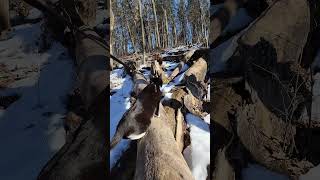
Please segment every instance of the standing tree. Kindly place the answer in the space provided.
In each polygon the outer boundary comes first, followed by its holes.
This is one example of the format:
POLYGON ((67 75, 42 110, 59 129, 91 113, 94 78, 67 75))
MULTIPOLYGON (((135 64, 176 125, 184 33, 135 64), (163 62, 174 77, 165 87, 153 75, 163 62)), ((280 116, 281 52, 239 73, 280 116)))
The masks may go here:
POLYGON ((156 37, 156 41, 157 47, 160 47, 160 37, 159 32, 158 21, 155 2, 156 1, 152 0, 153 14, 155 19, 155 23, 156 37))
POLYGON ((139 10, 141 25, 142 39, 142 43, 143 59, 143 64, 145 64, 145 32, 143 20, 142 5, 141 0, 138 0, 139 6, 139 10))
POLYGON ((5 32, 6 33, 9 29, 10 31, 11 25, 10 25, 9 8, 9 0, 1 0, 0 3, 0 37, 1 39, 5 32))

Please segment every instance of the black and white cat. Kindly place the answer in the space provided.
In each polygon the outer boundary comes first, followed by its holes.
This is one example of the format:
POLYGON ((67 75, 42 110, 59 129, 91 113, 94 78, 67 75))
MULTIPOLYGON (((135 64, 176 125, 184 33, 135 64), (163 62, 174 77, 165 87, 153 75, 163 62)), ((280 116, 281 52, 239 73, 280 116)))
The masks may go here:
POLYGON ((117 127, 115 134, 112 139, 110 145, 111 149, 120 142, 121 138, 135 140, 142 138, 145 135, 148 128, 151 123, 151 120, 154 115, 158 115, 160 101, 162 97, 162 93, 160 89, 162 82, 160 78, 152 78, 150 84, 145 87, 138 96, 136 101, 133 105, 128 112, 125 113, 123 117, 120 121, 117 127))

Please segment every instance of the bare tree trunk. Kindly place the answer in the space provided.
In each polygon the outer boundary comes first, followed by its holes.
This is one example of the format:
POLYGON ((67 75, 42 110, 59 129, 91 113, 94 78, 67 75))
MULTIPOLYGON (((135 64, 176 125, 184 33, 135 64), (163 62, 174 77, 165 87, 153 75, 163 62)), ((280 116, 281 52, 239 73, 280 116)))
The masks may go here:
POLYGON ((157 17, 156 8, 155 2, 156 1, 152 0, 153 14, 154 14, 156 27, 155 26, 156 30, 155 28, 156 32, 156 37, 157 47, 160 47, 160 37, 159 32, 158 21, 157 17))
MULTIPOLYGON (((108 2, 105 2, 109 4, 108 6, 110 8, 108 9, 110 13, 109 12, 110 16, 110 42, 109 40, 110 44, 110 54, 113 54, 113 38, 114 22, 114 15, 112 9, 112 1, 111 0, 108 2)), ((110 65, 112 71, 113 68, 113 59, 110 58, 110 65)))
POLYGON ((168 21, 167 14, 165 9, 162 10, 164 10, 165 22, 166 36, 166 43, 165 48, 169 46, 169 34, 168 21))
POLYGON ((178 36, 177 38, 177 33, 176 24, 174 18, 172 18, 173 28, 174 37, 173 46, 176 46, 177 44, 178 38, 177 40, 178 36))
POLYGON ((9 10, 9 0, 1 0, 0 3, 0 36, 1 34, 1 33, 10 29, 11 27, 10 23, 9 10))
POLYGON ((141 0, 138 0, 139 6, 140 19, 141 23, 142 39, 142 46, 143 56, 142 63, 145 64, 145 34, 144 27, 143 18, 142 7, 141 0))
POLYGON ((131 41, 132 45, 134 49, 134 52, 137 52, 136 45, 135 44, 134 37, 133 37, 131 29, 128 23, 128 21, 126 18, 126 24, 128 31, 131 41))

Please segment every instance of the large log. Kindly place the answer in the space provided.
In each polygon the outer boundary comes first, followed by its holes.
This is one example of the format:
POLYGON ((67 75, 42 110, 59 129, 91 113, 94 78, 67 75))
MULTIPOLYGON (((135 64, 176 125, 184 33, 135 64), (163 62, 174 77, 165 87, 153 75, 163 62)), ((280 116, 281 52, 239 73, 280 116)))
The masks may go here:
POLYGON ((0 3, 0 39, 3 38, 5 38, 6 31, 8 31, 11 27, 10 23, 9 10, 9 0, 2 0, 0 3))
MULTIPOLYGON (((75 36, 75 51, 79 87, 81 97, 86 107, 88 114, 87 119, 81 123, 73 136, 45 166, 39 174, 38 179, 93 179, 95 178, 102 179, 106 178, 107 160, 107 146, 106 148, 107 140, 107 107, 106 103, 107 99, 108 75, 107 67, 108 51, 104 48, 103 41, 94 31, 86 27, 79 29, 75 36)), ((45 2, 41 0, 25 0, 36 8, 44 12, 50 19, 54 19, 62 25, 67 25, 66 21, 60 15, 55 9, 45 2)))
MULTIPOLYGON (((102 179, 106 178, 107 158, 107 107, 106 103, 107 99, 108 74, 107 67, 107 51, 89 37, 82 34, 77 34, 76 39, 76 53, 78 68, 78 72, 80 92, 83 101, 91 115, 91 118, 86 120, 79 128, 76 132, 72 141, 66 143, 56 155, 48 162, 39 175, 38 179, 81 179, 102 179)), ((82 31, 86 34, 90 34, 98 38, 98 35, 91 30, 86 29, 82 31)))
POLYGON ((201 100, 202 100, 207 91, 205 83, 204 83, 207 72, 208 67, 207 62, 204 58, 201 57, 186 71, 185 76, 183 81, 188 89, 192 94, 192 95, 201 100))
POLYGON ((137 158, 136 165, 135 178, 136 180, 145 179, 163 180, 167 179, 178 180, 190 180, 194 179, 189 168, 178 147, 173 134, 167 124, 167 119, 166 112, 162 106, 160 106, 160 117, 152 117, 151 124, 144 138, 141 139, 138 143, 137 158))
POLYGON ((234 19, 236 20, 237 16, 243 16, 244 12, 253 19, 257 18, 261 14, 265 11, 265 9, 272 4, 275 0, 225 0, 221 7, 218 7, 216 11, 210 16, 210 31, 209 38, 210 48, 214 48, 231 38, 237 34, 249 25, 250 19, 245 20, 248 22, 244 22, 235 26, 230 29, 226 29, 230 24, 230 22, 234 19))
MULTIPOLYGON (((309 114, 305 116, 304 112, 311 112, 311 83, 307 71, 300 66, 302 53, 310 30, 310 19, 309 5, 307 1, 291 0, 281 0, 276 2, 244 32, 239 41, 239 46, 234 54, 227 63, 226 68, 232 69, 242 73, 237 73, 244 78, 244 86, 234 85, 233 92, 241 99, 237 102, 232 101, 221 103, 219 100, 214 108, 216 114, 224 119, 219 118, 213 119, 216 123, 222 125, 224 133, 230 132, 238 136, 245 147, 250 153, 255 161, 263 165, 272 170, 280 172, 292 177, 296 177, 307 172, 310 168, 319 163, 319 157, 314 154, 319 151, 319 147, 310 143, 317 135, 309 132, 316 132, 319 130, 309 125, 317 125, 309 114), (232 130, 228 124, 236 119, 236 131, 232 130), (230 103, 227 107, 232 107, 232 113, 224 111, 227 102, 230 103), (236 63, 239 69, 233 67, 236 63), (273 24, 272 28, 266 24, 273 24)), ((227 146, 224 142, 222 147, 227 146)))
POLYGON ((168 82, 172 81, 174 78, 180 74, 185 64, 187 64, 190 59, 192 59, 193 56, 195 52, 198 52, 195 49, 194 50, 190 50, 190 51, 184 54, 184 57, 182 61, 180 62, 179 62, 178 66, 174 69, 168 78, 168 82))

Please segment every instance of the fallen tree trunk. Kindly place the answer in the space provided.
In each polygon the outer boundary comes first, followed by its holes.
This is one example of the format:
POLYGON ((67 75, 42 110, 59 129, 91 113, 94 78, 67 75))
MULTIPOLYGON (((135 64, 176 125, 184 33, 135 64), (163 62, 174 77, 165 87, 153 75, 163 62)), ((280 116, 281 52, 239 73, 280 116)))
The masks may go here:
MULTIPOLYGON (((318 124, 310 117, 311 107, 311 82, 307 71, 301 67, 301 57, 310 29, 310 16, 309 5, 307 1, 293 0, 281 0, 275 2, 265 13, 249 26, 240 38, 236 51, 227 63, 226 69, 221 72, 227 72, 231 69, 244 79, 230 84, 233 99, 223 100, 218 96, 214 96, 213 119, 221 133, 220 138, 230 133, 239 138, 242 144, 250 153, 254 160, 272 170, 283 173, 292 177, 296 177, 307 172, 313 166, 319 164, 319 157, 314 154, 319 151, 319 147, 310 143, 318 135, 310 133, 320 131, 309 124, 318 124), (273 24, 271 29, 269 24, 273 24)), ((221 142, 217 141, 213 146, 221 146, 220 150, 227 146, 227 140, 221 142)), ((233 156, 229 154, 226 158, 230 163, 233 156)), ((215 160, 219 149, 215 149, 215 160)), ((225 83, 229 79, 221 79, 225 83)), ((241 167, 233 167, 235 171, 241 167)), ((216 167, 217 171, 222 167, 216 167)))
POLYGON ((186 86, 193 96, 201 100, 203 99, 204 95, 208 94, 207 93, 207 89, 206 86, 204 82, 207 72, 208 68, 207 61, 201 57, 186 71, 185 76, 183 81, 186 85, 186 86))
MULTIPOLYGON (((109 83, 108 79, 107 62, 107 51, 93 40, 82 34, 78 34, 76 41, 76 55, 77 59, 80 93, 83 100, 92 118, 88 119, 80 125, 72 141, 66 143, 61 149, 47 164, 38 176, 38 180, 59 179, 102 179, 107 178, 106 172, 107 166, 107 154, 108 150, 107 146, 107 107, 106 103, 107 99, 107 87, 109 83)), ((82 32, 98 37, 97 34, 90 30, 85 30, 82 32)))
POLYGON ((183 60, 179 62, 178 66, 174 69, 168 79, 168 82, 171 82, 177 75, 181 73, 182 69, 188 62, 193 56, 193 55, 196 51, 197 50, 192 50, 188 52, 184 55, 184 59, 183 60))
POLYGON ((11 27, 10 23, 9 8, 9 0, 2 0, 0 3, 0 39, 2 38, 1 36, 5 36, 6 31, 8 31, 11 27))
MULTIPOLYGON (((109 56, 108 52, 105 48, 104 42, 94 31, 86 27, 77 29, 75 36, 75 51, 78 79, 78 84, 80 91, 80 95, 88 113, 87 119, 83 121, 75 132, 72 139, 65 144, 43 168, 38 177, 39 180, 62 179, 77 179, 81 180, 88 179, 107 179, 106 171, 107 167, 107 134, 107 107, 106 103, 107 99, 107 90, 109 83, 107 66, 107 60, 109 56)), ((54 7, 41 0, 26 0, 26 2, 38 9, 48 16, 58 22, 63 26, 68 24, 66 20, 56 11, 54 7)))
POLYGON ((144 138, 143 138, 138 142, 136 166, 135 175, 135 180, 146 179, 151 179, 158 180, 162 179, 183 180, 188 180, 194 179, 188 166, 182 155, 182 154, 178 147, 173 134, 167 124, 167 119, 166 112, 162 106, 160 106, 160 117, 152 117, 151 124, 144 138))
POLYGON ((210 48, 214 48, 226 41, 238 33, 249 25, 250 21, 246 20, 246 24, 238 25, 234 27, 228 29, 229 26, 232 20, 238 16, 243 16, 243 12, 249 16, 253 19, 258 17, 266 8, 272 4, 276 0, 225 0, 221 7, 217 7, 219 8, 210 16, 210 29, 209 40, 210 48))

